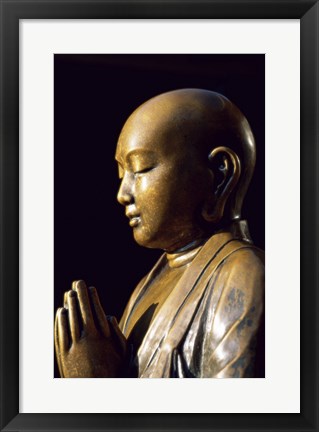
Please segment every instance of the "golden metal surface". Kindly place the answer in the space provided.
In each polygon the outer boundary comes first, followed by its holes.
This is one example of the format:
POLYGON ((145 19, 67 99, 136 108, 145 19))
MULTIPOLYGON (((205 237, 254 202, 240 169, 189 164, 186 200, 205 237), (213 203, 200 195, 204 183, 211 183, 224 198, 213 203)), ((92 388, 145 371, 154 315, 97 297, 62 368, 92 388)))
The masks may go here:
POLYGON ((95 288, 87 289, 83 281, 74 282, 72 290, 65 294, 64 307, 57 311, 55 327, 55 346, 61 377, 246 377, 263 376, 264 267, 263 252, 252 245, 246 221, 241 220, 242 203, 254 170, 256 156, 254 139, 250 126, 241 112, 224 96, 210 91, 195 89, 182 89, 160 95, 141 105, 129 118, 121 131, 116 151, 121 183, 117 199, 124 207, 136 242, 142 246, 162 249, 164 253, 158 262, 133 292, 119 325, 114 318, 106 317, 100 303, 95 288))

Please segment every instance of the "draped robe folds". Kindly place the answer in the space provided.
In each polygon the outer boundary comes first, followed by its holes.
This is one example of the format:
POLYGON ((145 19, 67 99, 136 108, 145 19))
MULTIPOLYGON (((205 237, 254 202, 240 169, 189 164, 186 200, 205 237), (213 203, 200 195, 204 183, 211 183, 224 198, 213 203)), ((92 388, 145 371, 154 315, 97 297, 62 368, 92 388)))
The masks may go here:
MULTIPOLYGON (((264 373, 263 361, 264 357, 264 259, 263 252, 248 242, 236 238, 229 232, 223 232, 214 235, 203 245, 197 254, 185 268, 184 272, 165 300, 160 304, 141 339, 141 345, 133 348, 136 376, 143 378, 176 377, 206 378, 211 377, 221 378, 232 377, 262 377, 264 373)), ((129 341, 128 322, 134 315, 134 311, 152 285, 155 275, 168 265, 165 253, 159 260, 149 274, 142 280, 133 293, 119 325, 129 341)))

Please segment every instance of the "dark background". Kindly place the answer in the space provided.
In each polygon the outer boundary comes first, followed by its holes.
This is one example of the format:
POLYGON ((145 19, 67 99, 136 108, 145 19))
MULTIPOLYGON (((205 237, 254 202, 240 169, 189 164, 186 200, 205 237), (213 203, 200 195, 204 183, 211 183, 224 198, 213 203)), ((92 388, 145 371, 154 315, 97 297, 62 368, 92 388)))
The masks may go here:
POLYGON ((243 217, 248 218, 251 234, 256 245, 264 249, 265 189, 264 144, 265 140, 265 63, 263 55, 73 55, 55 54, 54 59, 54 286, 54 309, 62 305, 63 293, 71 288, 71 281, 82 278, 89 284, 97 287, 106 313, 120 318, 130 294, 138 282, 151 268, 161 252, 143 248, 135 244, 123 207, 115 201, 119 182, 114 156, 118 136, 125 121, 135 108, 150 98, 164 92, 181 88, 201 88, 216 91, 224 95, 237 105, 247 118, 255 135, 257 148, 257 161, 255 174, 244 204, 243 217))

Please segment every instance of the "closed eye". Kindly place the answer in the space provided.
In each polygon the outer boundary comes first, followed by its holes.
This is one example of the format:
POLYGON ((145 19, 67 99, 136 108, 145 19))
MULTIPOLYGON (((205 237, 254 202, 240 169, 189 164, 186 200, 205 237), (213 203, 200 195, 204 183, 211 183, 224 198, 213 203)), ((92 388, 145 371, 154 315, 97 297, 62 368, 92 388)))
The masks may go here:
POLYGON ((148 167, 134 172, 134 174, 141 174, 146 173, 153 170, 155 168, 153 165, 152 167, 148 167))

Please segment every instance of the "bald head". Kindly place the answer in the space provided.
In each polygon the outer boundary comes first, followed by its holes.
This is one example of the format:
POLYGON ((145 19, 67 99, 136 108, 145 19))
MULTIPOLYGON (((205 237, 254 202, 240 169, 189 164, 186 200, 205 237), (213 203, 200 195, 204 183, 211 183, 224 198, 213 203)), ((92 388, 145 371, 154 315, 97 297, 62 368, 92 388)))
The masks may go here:
MULTIPOLYGON (((162 94, 150 99, 134 111, 127 121, 121 133, 119 145, 124 137, 125 140, 128 134, 138 134, 146 139, 155 133, 168 138, 174 137, 173 141, 166 141, 167 147, 181 142, 186 146, 197 146, 201 152, 208 152, 215 146, 228 144, 231 148, 234 144, 241 156, 250 153, 254 153, 254 141, 250 127, 246 119, 236 106, 225 97, 220 94, 211 91, 198 89, 183 89, 162 94)), ((151 141, 150 146, 158 145, 158 141, 151 141)))
MULTIPOLYGON (((185 171, 194 182, 186 182, 180 189, 186 185, 189 189, 183 199, 188 202, 192 193, 201 197, 192 204, 193 211, 205 201, 209 201, 208 194, 214 194, 214 198, 210 198, 212 208, 218 200, 222 203, 219 212, 218 218, 211 216, 214 223, 223 216, 225 205, 228 212, 227 218, 233 220, 240 218, 242 202, 253 173, 255 162, 255 144, 251 129, 246 119, 236 106, 225 97, 220 94, 210 91, 198 89, 183 89, 162 94, 147 101, 134 111, 125 124, 121 132, 117 146, 116 157, 121 169, 130 166, 130 158, 136 156, 137 163, 139 172, 161 164, 172 165, 172 172, 161 181, 173 182, 172 177, 181 184, 179 180, 185 171), (219 198, 220 191, 226 189, 222 199, 219 198), (196 184, 195 190, 189 185, 196 184), (198 181, 199 175, 202 180, 198 181)), ((149 186, 154 189, 157 182, 149 186)), ((180 195, 176 187, 175 194, 180 195)))
POLYGON ((124 141, 126 144, 128 140, 137 145, 140 140, 146 141, 150 149, 160 145, 166 152, 177 151, 189 154, 193 157, 197 157, 208 164, 208 156, 215 147, 225 146, 231 149, 238 155, 241 165, 241 175, 236 189, 237 193, 232 199, 232 218, 239 218, 243 199, 254 171, 256 157, 255 142, 250 126, 246 118, 236 106, 224 96, 215 92, 199 89, 182 89, 161 94, 147 101, 135 110, 125 124, 119 138, 117 152, 117 156, 124 141))

